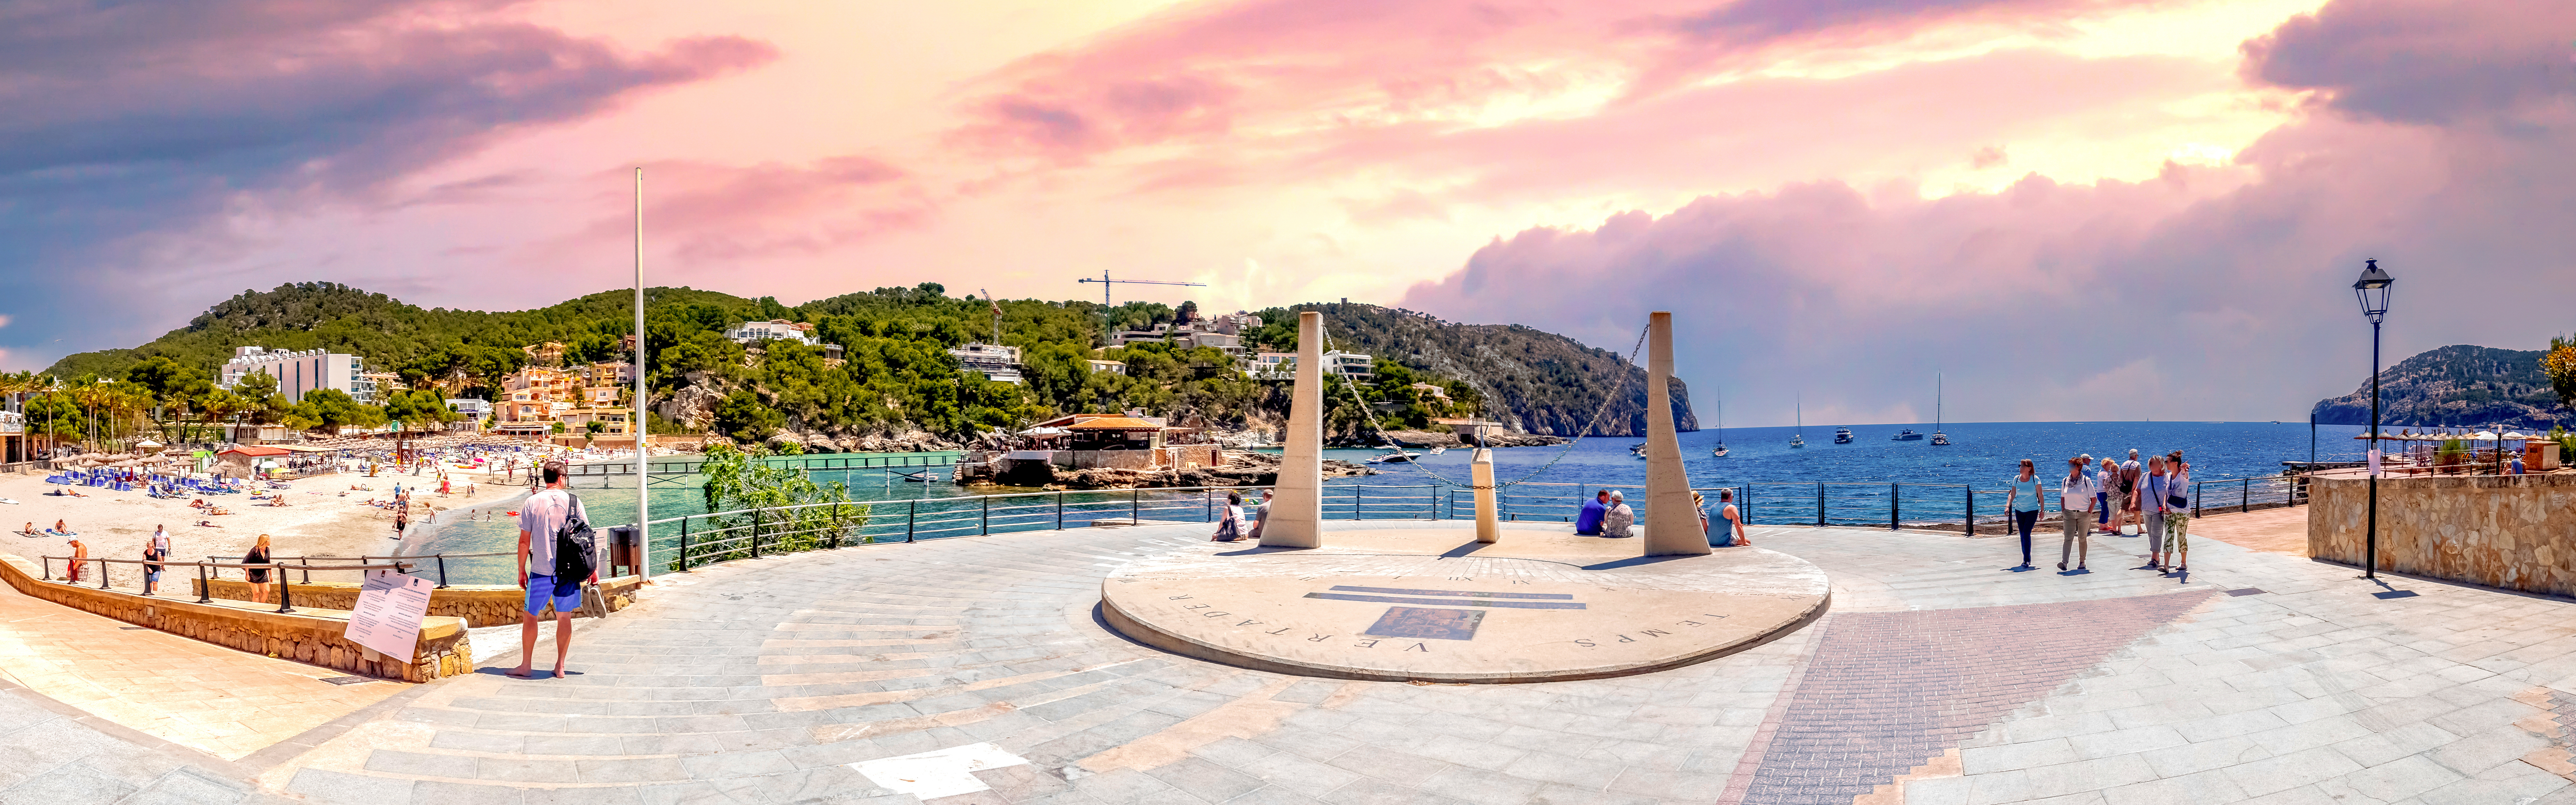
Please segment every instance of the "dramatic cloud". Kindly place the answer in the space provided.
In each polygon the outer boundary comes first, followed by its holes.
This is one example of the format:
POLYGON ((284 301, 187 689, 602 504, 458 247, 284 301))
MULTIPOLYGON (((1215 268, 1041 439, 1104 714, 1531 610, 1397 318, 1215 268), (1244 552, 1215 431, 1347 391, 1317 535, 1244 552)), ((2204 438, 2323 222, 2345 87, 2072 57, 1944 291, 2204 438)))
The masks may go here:
POLYGON ((2497 73, 2538 72, 2528 61, 2472 59, 2461 32, 2508 28, 2523 10, 2494 4, 2467 19, 2384 13, 2384 3, 2334 4, 2247 48, 2261 59, 2248 73, 2330 93, 2328 112, 2273 131, 2226 168, 2169 167, 2157 181, 2065 186, 2034 175, 2002 192, 1923 200, 1904 193, 1866 195, 1836 182, 1699 201, 1662 217, 1623 213, 1590 230, 1532 229, 1480 249, 1455 276, 1415 288, 1406 306, 1469 321, 1510 321, 1579 332, 1596 344, 1627 343, 1647 309, 1678 310, 1686 375, 1696 390, 1723 386, 1753 421, 1781 421, 1791 395, 1803 389, 1811 422, 1909 421, 1927 415, 1930 374, 1948 372, 1951 419, 2292 418, 2366 373, 2367 340, 2346 287, 2365 256, 2378 258, 2401 278, 2389 335, 2392 356, 2455 342, 2516 346, 2565 319, 2559 298, 2576 260, 2576 232, 2560 223, 2576 212, 2576 115, 2557 84, 2442 99, 2415 92, 2406 71, 2308 68, 2366 49, 2470 85, 2523 81, 2497 73), (2479 112, 2456 125, 2429 125, 2479 112))
MULTIPOLYGON (((229 216, 277 214, 307 200, 346 199, 392 204, 400 200, 374 197, 389 181, 475 151, 510 133, 594 115, 640 89, 691 82, 761 63, 774 55, 766 45, 734 37, 687 37, 651 53, 635 53, 494 15, 506 2, 313 3, 278 0, 105 4, 57 0, 0 9, 0 103, 13 111, 0 119, 0 236, 14 245, 0 264, 0 289, 21 300, 130 298, 118 289, 161 235, 207 232, 229 216)), ((24 308, 29 325, 2 339, 37 339, 72 320, 69 305, 24 308)))

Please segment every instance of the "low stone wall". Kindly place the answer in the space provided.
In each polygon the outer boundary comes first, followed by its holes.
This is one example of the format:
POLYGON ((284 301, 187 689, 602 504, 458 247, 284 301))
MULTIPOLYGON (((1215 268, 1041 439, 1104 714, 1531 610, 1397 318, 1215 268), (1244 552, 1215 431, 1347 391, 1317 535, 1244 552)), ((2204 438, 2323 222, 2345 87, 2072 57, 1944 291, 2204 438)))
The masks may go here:
POLYGON ((229 602, 199 604, 190 599, 152 597, 44 580, 37 565, 14 555, 0 555, 0 578, 20 593, 105 617, 240 650, 262 653, 370 677, 419 682, 474 672, 474 665, 463 619, 437 616, 424 618, 413 656, 367 660, 365 649, 343 638, 349 614, 346 610, 299 606, 297 613, 281 614, 258 606, 229 602))
MULTIPOLYGON (((428 614, 463 619, 470 628, 521 623, 525 591, 514 585, 456 585, 432 591, 428 614)), ((356 584, 341 582, 295 583, 289 584, 290 606, 347 610, 353 607, 360 587, 356 584)), ((631 605, 643 581, 637 576, 627 576, 601 580, 599 587, 607 601, 607 611, 614 612, 631 605)), ((239 579, 215 579, 210 582, 215 599, 250 601, 249 584, 239 579)), ((198 595, 197 579, 189 579, 188 595, 198 595)), ((273 601, 276 587, 273 582, 268 587, 273 601)), ((551 605, 543 617, 552 618, 551 605)))
MULTIPOLYGON (((2382 478, 2379 485, 2378 552, 2381 570, 2564 597, 2576 594, 2576 472, 2544 475, 2382 478)), ((2312 479, 2307 541, 2313 557, 2359 566, 2364 563, 2368 491, 2366 476, 2320 476, 2312 479)))

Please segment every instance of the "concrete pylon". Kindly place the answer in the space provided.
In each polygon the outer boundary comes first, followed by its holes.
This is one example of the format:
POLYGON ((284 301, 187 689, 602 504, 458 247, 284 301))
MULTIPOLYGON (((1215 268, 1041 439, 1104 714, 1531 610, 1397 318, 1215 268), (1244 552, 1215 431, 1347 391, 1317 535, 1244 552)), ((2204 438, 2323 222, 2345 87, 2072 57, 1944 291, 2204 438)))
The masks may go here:
POLYGON ((1711 554, 1712 549, 1700 528, 1697 511, 1692 505, 1690 486, 1680 451, 1668 385, 1674 365, 1670 312, 1653 312, 1650 318, 1649 332, 1648 401, 1645 413, 1648 428, 1647 505, 1643 543, 1645 556, 1711 554))
POLYGON ((1266 547, 1321 548, 1321 467, 1323 404, 1322 348, 1323 336, 1320 313, 1309 311, 1299 313, 1298 352, 1282 460, 1259 544, 1266 547))
POLYGON ((1478 543, 1497 543, 1499 539, 1498 515, 1496 501, 1495 477, 1492 450, 1488 448, 1479 448, 1474 451, 1471 464, 1472 481, 1476 511, 1475 533, 1478 543))

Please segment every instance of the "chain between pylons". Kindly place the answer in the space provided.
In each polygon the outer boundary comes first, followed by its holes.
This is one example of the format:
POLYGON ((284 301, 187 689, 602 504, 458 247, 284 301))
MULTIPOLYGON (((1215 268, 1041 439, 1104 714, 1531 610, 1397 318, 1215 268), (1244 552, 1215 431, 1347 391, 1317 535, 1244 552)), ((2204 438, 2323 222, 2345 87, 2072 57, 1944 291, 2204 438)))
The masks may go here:
MULTIPOLYGON (((1578 446, 1580 438, 1589 436, 1625 387, 1625 373, 1605 397, 1583 429, 1550 461, 1511 481, 1497 484, 1492 488, 1497 490, 1529 481, 1559 463, 1578 446)), ((1378 423, 1355 384, 1335 369, 1329 374, 1342 378, 1363 418, 1380 438, 1382 444, 1394 447, 1401 453, 1403 447, 1395 444, 1378 423)), ((1421 466, 1418 461, 1406 461, 1416 470, 1445 485, 1462 487, 1471 490, 1487 488, 1471 484, 1462 484, 1421 466)), ((1651 330, 1651 322, 1642 328, 1627 360, 1633 367, 1651 330)), ((1332 352, 1332 342, 1327 332, 1324 336, 1324 353, 1332 352)), ((1325 367, 1318 367, 1319 373, 1326 372, 1325 367)))

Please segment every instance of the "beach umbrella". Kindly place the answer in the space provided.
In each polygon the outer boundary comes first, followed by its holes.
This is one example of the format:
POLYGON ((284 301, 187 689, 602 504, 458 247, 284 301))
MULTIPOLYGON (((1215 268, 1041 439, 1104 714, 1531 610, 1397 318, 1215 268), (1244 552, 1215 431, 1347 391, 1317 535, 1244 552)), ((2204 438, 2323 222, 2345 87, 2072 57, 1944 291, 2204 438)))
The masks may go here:
POLYGON ((2481 431, 2474 434, 2473 439, 2481 441, 2493 441, 2498 439, 2498 434, 2488 431, 2481 431))

